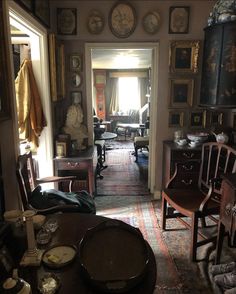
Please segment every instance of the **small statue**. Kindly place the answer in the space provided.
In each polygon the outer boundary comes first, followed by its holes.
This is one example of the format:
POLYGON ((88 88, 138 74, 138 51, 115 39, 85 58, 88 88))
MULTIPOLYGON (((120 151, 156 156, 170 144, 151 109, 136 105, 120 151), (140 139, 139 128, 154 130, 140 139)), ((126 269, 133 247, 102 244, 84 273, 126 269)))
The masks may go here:
POLYGON ((86 126, 82 124, 83 120, 83 112, 80 103, 74 103, 68 108, 67 113, 66 123, 64 127, 63 128, 64 133, 69 134, 70 134, 71 138, 71 140, 75 140, 77 144, 77 149, 79 150, 83 150, 87 148, 84 144, 84 139, 88 138, 88 132, 86 126))

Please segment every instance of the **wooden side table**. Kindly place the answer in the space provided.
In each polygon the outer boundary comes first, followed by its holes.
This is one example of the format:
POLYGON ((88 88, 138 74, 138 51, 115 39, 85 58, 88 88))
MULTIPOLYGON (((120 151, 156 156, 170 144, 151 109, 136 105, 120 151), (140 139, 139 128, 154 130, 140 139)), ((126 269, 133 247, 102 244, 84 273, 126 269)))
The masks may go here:
POLYGON ((227 233, 229 237, 230 245, 236 246, 236 174, 231 174, 222 176, 223 180, 222 186, 223 192, 221 202, 220 213, 220 217, 218 225, 218 229, 217 242, 215 262, 216 264, 220 263, 220 259, 222 250, 223 242, 224 237, 227 233))
MULTIPOLYGON (((60 158, 54 158, 54 167, 55 175, 60 176, 77 176, 77 178, 74 182, 72 186, 72 191, 86 190, 92 195, 96 194, 96 178, 97 154, 95 146, 91 146, 84 151, 79 151, 76 155, 68 157, 60 158)), ((69 191, 69 183, 64 182, 60 188, 63 191, 69 191)))

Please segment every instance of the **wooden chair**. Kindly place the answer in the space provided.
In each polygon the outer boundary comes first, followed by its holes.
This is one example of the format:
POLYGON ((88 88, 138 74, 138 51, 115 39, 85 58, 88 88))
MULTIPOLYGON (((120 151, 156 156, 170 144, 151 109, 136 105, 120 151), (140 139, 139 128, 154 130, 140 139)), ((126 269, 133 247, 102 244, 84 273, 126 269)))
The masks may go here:
POLYGON ((21 199, 24 210, 31 209, 35 210, 37 213, 44 214, 52 213, 60 211, 63 212, 83 212, 79 206, 75 204, 71 205, 72 204, 63 204, 57 205, 49 208, 39 209, 34 207, 29 203, 32 197, 32 193, 35 188, 40 184, 53 182, 70 181, 69 187, 71 192, 71 188, 73 179, 76 179, 76 176, 69 176, 61 177, 53 176, 42 178, 36 178, 36 175, 33 163, 32 155, 31 151, 25 154, 18 157, 17 168, 16 172, 19 186, 21 199))
POLYGON ((213 220, 217 221, 217 219, 213 216, 219 214, 221 196, 222 192, 221 183, 221 175, 227 173, 235 173, 236 169, 236 150, 226 145, 214 142, 203 144, 202 148, 201 163, 198 181, 198 185, 197 189, 182 189, 173 188, 178 178, 178 173, 184 172, 181 168, 181 163, 176 164, 175 172, 166 187, 162 192, 162 229, 166 231, 166 220, 170 218, 176 218, 189 229, 191 230, 190 260, 196 261, 197 255, 197 248, 209 242, 216 241, 216 235, 206 237, 199 229, 199 218, 203 227, 206 227, 205 217, 209 216, 213 220), (189 217, 190 222, 185 221, 183 217, 189 217), (197 237, 200 236, 201 240, 197 237))

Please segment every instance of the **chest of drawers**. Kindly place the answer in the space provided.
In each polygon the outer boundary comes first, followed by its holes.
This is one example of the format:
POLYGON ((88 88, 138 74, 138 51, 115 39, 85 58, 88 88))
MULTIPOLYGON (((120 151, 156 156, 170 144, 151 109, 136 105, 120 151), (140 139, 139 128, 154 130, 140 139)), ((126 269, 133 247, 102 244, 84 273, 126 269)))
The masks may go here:
POLYGON ((162 185, 164 189, 169 181, 173 176, 175 172, 177 163, 181 163, 178 167, 178 175, 175 180, 174 184, 174 188, 192 188, 197 187, 200 167, 201 153, 201 146, 195 147, 189 147, 188 145, 184 146, 180 146, 172 141, 163 141, 163 174, 162 185))

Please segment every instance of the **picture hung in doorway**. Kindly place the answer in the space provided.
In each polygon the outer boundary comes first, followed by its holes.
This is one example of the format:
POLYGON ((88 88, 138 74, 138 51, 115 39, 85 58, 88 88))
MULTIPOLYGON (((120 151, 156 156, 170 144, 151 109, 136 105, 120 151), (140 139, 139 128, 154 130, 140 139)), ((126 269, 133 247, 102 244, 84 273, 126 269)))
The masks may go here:
POLYGON ((169 33, 172 34, 187 34, 189 31, 189 19, 190 7, 186 6, 176 7, 178 6, 171 6, 169 10, 169 33))
POLYGON ((178 108, 191 107, 193 102, 193 96, 194 80, 192 79, 170 79, 170 101, 169 106, 174 108, 178 108))
POLYGON ((184 123, 184 111, 170 111, 169 114, 169 127, 183 127, 184 123))
POLYGON ((171 41, 170 44, 169 68, 169 69, 171 73, 197 73, 198 71, 198 63, 199 55, 200 41, 181 40, 179 41, 171 41))
POLYGON ((193 128, 204 128, 206 123, 206 111, 204 110, 195 110, 197 111, 192 111, 190 114, 190 127, 193 128))
POLYGON ((76 35, 77 33, 77 9, 75 8, 57 8, 57 33, 61 35, 76 35))

